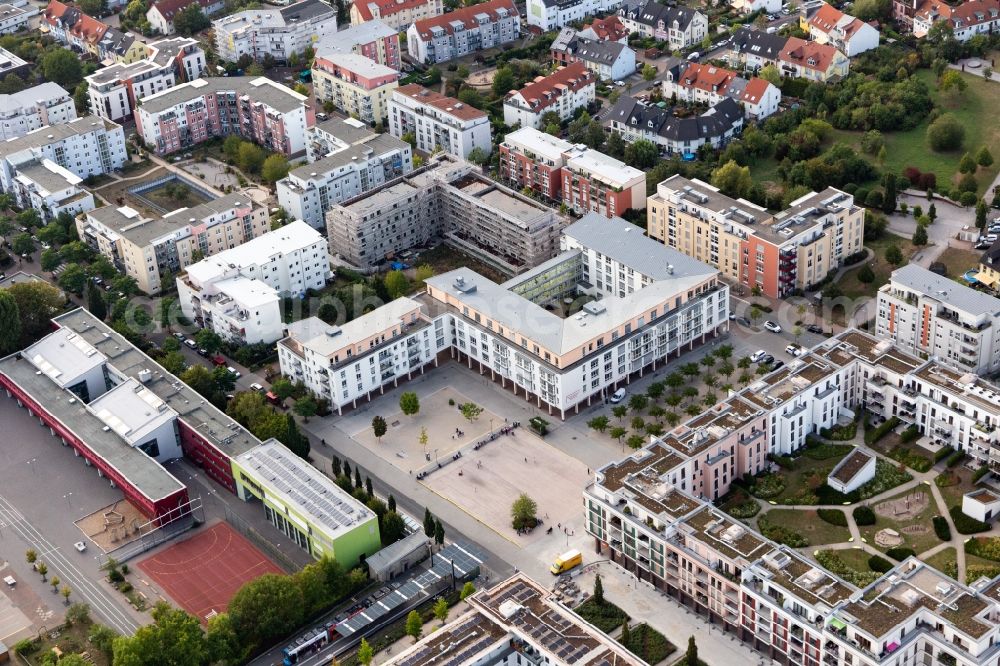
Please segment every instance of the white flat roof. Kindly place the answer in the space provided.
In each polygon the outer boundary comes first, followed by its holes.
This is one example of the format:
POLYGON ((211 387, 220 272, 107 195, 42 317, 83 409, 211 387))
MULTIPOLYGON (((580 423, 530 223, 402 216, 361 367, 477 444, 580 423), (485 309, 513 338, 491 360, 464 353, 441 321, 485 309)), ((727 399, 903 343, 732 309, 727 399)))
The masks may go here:
POLYGON ((247 308, 260 307, 280 300, 278 293, 273 287, 258 279, 238 276, 216 282, 214 286, 220 293, 230 297, 238 304, 247 308))
POLYGON ((273 258, 297 251, 319 242, 325 243, 323 236, 315 229, 301 220, 296 220, 276 230, 271 231, 238 246, 215 254, 187 267, 186 271, 193 280, 203 285, 224 274, 230 269, 266 264, 273 258))
POLYGON ((130 378, 91 402, 88 406, 91 412, 107 426, 130 444, 142 444, 145 438, 162 425, 177 417, 177 413, 155 394, 134 378, 130 378))
POLYGON ((572 157, 567 162, 567 167, 576 168, 587 171, 599 177, 608 184, 615 186, 623 186, 638 179, 645 183, 645 173, 614 158, 595 150, 587 150, 582 153, 572 157))
POLYGON ((322 356, 330 356, 371 336, 400 324, 404 315, 416 309, 420 309, 421 305, 416 301, 407 297, 401 297, 389 303, 338 327, 327 324, 315 316, 288 325, 288 335, 298 341, 301 345, 322 356))
POLYGON ((524 127, 506 135, 503 141, 521 146, 553 161, 561 160, 563 153, 573 149, 574 145, 567 141, 530 127, 524 127))
POLYGON ((56 331, 23 351, 22 355, 43 374, 49 377, 62 388, 75 384, 81 376, 104 363, 106 358, 84 339, 70 329, 63 328, 56 331))

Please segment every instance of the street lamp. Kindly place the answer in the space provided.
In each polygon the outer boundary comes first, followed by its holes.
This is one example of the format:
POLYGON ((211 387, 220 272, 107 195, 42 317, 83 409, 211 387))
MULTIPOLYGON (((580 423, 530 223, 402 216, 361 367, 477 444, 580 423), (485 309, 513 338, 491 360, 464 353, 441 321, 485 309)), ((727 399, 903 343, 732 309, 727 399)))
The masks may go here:
POLYGON ((33 458, 30 460, 26 461, 26 463, 34 474, 37 474, 36 469, 36 467, 32 464, 37 462, 37 458, 33 458))
POLYGON ((63 499, 65 499, 67 503, 68 507, 72 508, 72 505, 69 498, 74 494, 70 492, 64 495, 63 494, 63 499))

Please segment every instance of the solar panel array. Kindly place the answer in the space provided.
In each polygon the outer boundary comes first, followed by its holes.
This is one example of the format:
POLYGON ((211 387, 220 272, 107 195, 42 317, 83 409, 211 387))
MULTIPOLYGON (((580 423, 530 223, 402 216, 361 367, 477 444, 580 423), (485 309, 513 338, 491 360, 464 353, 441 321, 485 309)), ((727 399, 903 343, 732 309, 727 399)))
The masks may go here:
POLYGON ((366 511, 360 511, 341 489, 325 479, 319 480, 317 472, 308 469, 283 447, 264 445, 245 454, 245 462, 279 491, 310 515, 318 522, 334 532, 361 522, 369 517, 366 511))
POLYGON ((497 640, 489 630, 477 629, 483 620, 481 615, 473 615, 470 619, 450 629, 446 635, 436 637, 435 642, 416 652, 404 660, 399 662, 400 666, 417 666, 423 663, 457 665, 465 663, 469 659, 497 640), (460 645, 455 644, 473 638, 471 643, 460 645), (446 657, 445 661, 437 657, 446 657))

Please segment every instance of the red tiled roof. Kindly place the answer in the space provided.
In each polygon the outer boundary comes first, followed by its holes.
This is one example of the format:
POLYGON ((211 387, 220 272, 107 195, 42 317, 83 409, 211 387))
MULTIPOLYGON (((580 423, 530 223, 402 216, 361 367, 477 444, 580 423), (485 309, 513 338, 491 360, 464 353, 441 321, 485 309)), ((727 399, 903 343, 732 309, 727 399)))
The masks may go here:
POLYGON ((724 93, 738 75, 733 71, 712 65, 704 65, 692 62, 680 76, 678 84, 686 88, 693 88, 720 94, 724 93))
POLYGON ((155 9, 162 16, 169 21, 180 11, 192 4, 196 2, 203 8, 208 7, 217 0, 161 0, 151 5, 151 9, 155 9))
POLYGON ((538 77, 519 91, 511 91, 507 97, 520 96, 533 111, 539 111, 555 103, 565 91, 577 91, 589 85, 595 85, 596 80, 593 74, 581 60, 564 67, 561 67, 547 77, 538 77))
POLYGON ((761 78, 755 77, 749 80, 743 91, 742 100, 753 104, 757 104, 763 99, 771 83, 761 78))
POLYGON ((922 4, 915 14, 928 21, 937 20, 950 20, 954 23, 960 21, 963 27, 977 25, 994 20, 1000 19, 1000 0, 969 0, 955 7, 936 0, 922 4))
POLYGON ((618 41, 628 35, 628 31, 617 16, 611 16, 604 19, 596 19, 589 25, 584 25, 584 31, 589 28, 593 30, 598 40, 603 41, 618 41))
POLYGON ((79 21, 75 23, 70 32, 78 38, 90 43, 97 43, 102 39, 109 26, 102 22, 85 14, 81 14, 79 21))
POLYGON ((785 46, 779 53, 778 60, 787 62, 821 72, 827 72, 837 53, 837 49, 831 45, 808 41, 790 36, 785 46))
POLYGON ((471 6, 463 7, 442 15, 418 21, 414 24, 419 35, 424 39, 430 39, 430 29, 436 27, 440 27, 449 33, 453 33, 452 23, 456 21, 463 22, 466 30, 478 27, 477 15, 485 13, 494 21, 499 19, 497 10, 503 8, 515 16, 520 16, 513 0, 489 0, 488 2, 471 6))
POLYGON ((408 84, 396 89, 394 93, 402 94, 419 102, 446 112, 461 120, 473 120, 487 117, 485 112, 463 103, 456 99, 425 88, 417 84, 408 84))
POLYGON ((368 21, 374 18, 371 8, 373 6, 378 8, 380 17, 385 17, 411 9, 427 3, 430 0, 360 0, 353 3, 364 21, 368 21))
POLYGON ((843 12, 828 4, 824 4, 810 19, 809 23, 824 32, 828 32, 834 28, 838 22, 845 16, 843 12))
POLYGON ((61 18, 65 12, 70 8, 66 5, 58 0, 50 0, 49 4, 43 12, 42 16, 46 19, 52 19, 61 18))

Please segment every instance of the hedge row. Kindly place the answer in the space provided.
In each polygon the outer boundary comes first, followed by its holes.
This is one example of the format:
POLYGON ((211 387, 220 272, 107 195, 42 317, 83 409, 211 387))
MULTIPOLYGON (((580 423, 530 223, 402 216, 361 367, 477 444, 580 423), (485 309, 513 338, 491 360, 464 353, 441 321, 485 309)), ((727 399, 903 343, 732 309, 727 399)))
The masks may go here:
POLYGON ((868 560, 868 566, 872 571, 880 573, 885 573, 891 570, 894 565, 889 560, 877 555, 872 555, 868 560))
POLYGON ((861 506, 855 507, 852 513, 855 521, 858 526, 868 526, 876 524, 876 516, 873 510, 868 506, 861 506))
POLYGON ((990 472, 989 466, 983 465, 976 470, 972 477, 972 482, 975 483, 977 482, 990 472))
POLYGON ((965 457, 965 452, 961 450, 957 450, 947 457, 946 462, 946 466, 950 468, 955 466, 962 462, 965 457))
POLYGON ((919 428, 915 425, 911 425, 901 433, 901 441, 904 443, 910 443, 916 441, 920 436, 919 428))
POLYGON ((947 542, 952 538, 951 530, 946 518, 942 516, 935 516, 932 520, 935 533, 940 540, 947 542))
POLYGON ((911 548, 903 546, 891 548, 886 551, 886 555, 898 561, 902 561, 909 557, 915 556, 916 555, 915 551, 911 548))
POLYGON ((957 505, 950 508, 949 512, 956 529, 961 534, 965 535, 978 533, 987 531, 991 528, 988 524, 970 517, 963 513, 960 506, 957 505))
POLYGON ((898 417, 893 416, 875 428, 866 430, 864 437, 865 443, 870 445, 878 441, 896 427, 898 426, 901 421, 898 417))
POLYGON ((934 462, 937 463, 951 455, 954 451, 954 447, 947 445, 937 451, 934 455, 934 462))
POLYGON ((836 526, 847 527, 848 523, 847 519, 842 510, 836 509, 818 509, 817 512, 819 518, 828 523, 836 526))

